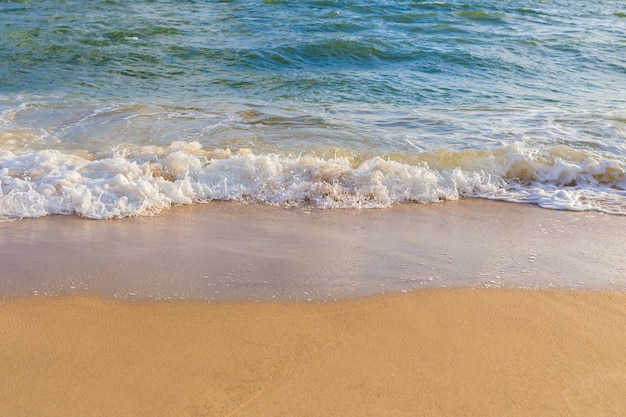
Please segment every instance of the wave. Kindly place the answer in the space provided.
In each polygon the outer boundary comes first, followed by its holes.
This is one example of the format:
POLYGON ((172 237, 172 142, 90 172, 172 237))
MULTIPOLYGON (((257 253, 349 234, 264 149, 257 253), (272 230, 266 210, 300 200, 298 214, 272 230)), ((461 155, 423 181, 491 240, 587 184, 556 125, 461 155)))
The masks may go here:
POLYGON ((607 159, 596 153, 558 146, 543 151, 528 149, 521 145, 511 145, 488 151, 441 151, 408 157, 396 156, 340 156, 325 158, 314 155, 289 156, 272 153, 255 155, 251 150, 207 149, 197 142, 174 142, 167 147, 145 146, 127 146, 106 154, 84 155, 56 150, 44 150, 19 153, 0 151, 0 218, 7 220, 58 214, 73 214, 94 219, 105 219, 156 214, 172 206, 219 200, 237 201, 286 206, 328 208, 382 208, 401 203, 429 203, 466 198, 484 198, 536 204, 542 207, 563 210, 593 210, 626 215, 626 168, 623 161, 607 159))

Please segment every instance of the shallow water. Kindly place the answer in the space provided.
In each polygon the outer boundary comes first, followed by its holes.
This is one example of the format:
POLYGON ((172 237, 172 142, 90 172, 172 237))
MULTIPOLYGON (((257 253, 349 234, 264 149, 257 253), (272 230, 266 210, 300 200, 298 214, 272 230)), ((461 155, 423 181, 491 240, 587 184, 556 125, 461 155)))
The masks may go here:
POLYGON ((26 1, 0 3, 0 218, 5 220, 58 214, 75 214, 96 219, 154 214, 174 205, 216 200, 234 200, 293 206, 363 208, 415 202, 427 203, 471 197, 530 203, 559 210, 595 210, 618 214, 626 214, 626 38, 626 10, 622 2, 612 0, 536 2, 323 1, 291 2, 282 1, 192 2, 152 1, 124 2, 26 1))
POLYGON ((626 271, 622 255, 626 242, 626 217, 599 213, 546 210, 527 205, 468 199, 456 203, 421 205, 399 205, 385 210, 316 210, 290 209, 226 202, 180 207, 157 216, 107 221, 90 221, 72 216, 52 216, 0 224, 0 298, 86 294, 129 300, 235 300, 328 301, 345 298, 357 298, 385 293, 447 287, 495 287, 541 289, 626 290, 626 271))

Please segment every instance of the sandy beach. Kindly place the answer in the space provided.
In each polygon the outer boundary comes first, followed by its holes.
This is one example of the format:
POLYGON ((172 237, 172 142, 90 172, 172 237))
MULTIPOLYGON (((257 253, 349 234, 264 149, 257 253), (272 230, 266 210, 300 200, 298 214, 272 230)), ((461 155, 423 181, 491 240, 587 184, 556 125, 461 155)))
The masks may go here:
POLYGON ((52 416, 298 416, 620 416, 626 409, 626 297, 625 293, 508 290, 500 289, 445 289, 333 303, 193 303, 147 302, 125 303, 86 297, 34 298, 0 302, 0 330, 3 336, 0 353, 1 416, 52 416))
POLYGON ((2 275, 0 282, 0 415, 7 416, 430 416, 620 416, 626 412, 626 298, 622 252, 626 218, 599 214, 549 211, 529 206, 481 201, 422 206, 406 205, 387 210, 309 211, 229 204, 182 207, 157 217, 107 221, 89 221, 74 217, 54 217, 0 224, 2 275))
POLYGON ((328 301, 427 288, 480 286, 499 287, 626 290, 626 266, 623 260, 623 249, 626 245, 626 216, 616 216, 593 212, 570 212, 541 209, 535 206, 473 199, 441 204, 405 204, 386 209, 362 210, 307 210, 224 202, 178 207, 155 216, 106 221, 87 220, 76 216, 55 216, 0 223, 0 295, 6 297, 41 295, 93 295, 124 300, 231 300, 328 301))
POLYGON ((499 1, 495 0, 309 1, 0 0, 0 417, 626 417, 626 0, 499 1))

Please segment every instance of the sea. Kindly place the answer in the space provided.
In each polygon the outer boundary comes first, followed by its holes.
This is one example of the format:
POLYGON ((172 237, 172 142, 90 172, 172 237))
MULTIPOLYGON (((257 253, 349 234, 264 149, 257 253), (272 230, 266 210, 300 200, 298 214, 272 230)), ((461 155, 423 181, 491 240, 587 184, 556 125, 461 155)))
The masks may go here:
POLYGON ((234 0, 230 1, 112 0, 1 0, 0 5, 0 222, 60 214, 102 219, 155 215, 174 206, 222 200, 274 206, 355 209, 385 208, 400 204, 437 203, 469 198, 500 200, 558 210, 593 211, 626 216, 626 3, 622 0, 335 0, 234 0))

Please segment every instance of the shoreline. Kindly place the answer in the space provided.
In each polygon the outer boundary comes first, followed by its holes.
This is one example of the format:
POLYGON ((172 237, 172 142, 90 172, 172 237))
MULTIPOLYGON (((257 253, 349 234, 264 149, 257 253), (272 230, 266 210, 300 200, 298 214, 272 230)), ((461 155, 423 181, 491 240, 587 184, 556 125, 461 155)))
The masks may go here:
POLYGON ((468 200, 437 205, 405 205, 377 211, 307 211, 220 203, 178 208, 156 217, 94 222, 76 217, 55 217, 0 224, 0 263, 4 266, 0 282, 0 385, 3 390, 0 414, 15 417, 82 417, 86 415, 169 417, 288 415, 293 416, 498 416, 502 415, 597 416, 622 415, 626 410, 626 299, 621 252, 626 234, 626 218, 593 213, 558 212, 508 203, 468 200), (525 281, 527 289, 512 288, 525 281))
POLYGON ((37 295, 89 295, 125 300, 229 300, 328 301, 436 287, 501 287, 626 290, 626 269, 622 262, 622 250, 626 245, 626 217, 599 213, 554 211, 527 205, 475 199, 437 204, 404 204, 385 209, 357 210, 305 210, 222 202, 177 207, 156 216, 113 220, 89 220, 74 216, 52 216, 0 224, 0 264, 4 266, 0 279, 0 293, 3 298, 16 298, 37 295))
POLYGON ((4 337, 0 349, 0 385, 3 389, 0 414, 23 417, 106 415, 111 416, 242 416, 275 415, 413 416, 502 415, 603 416, 622 415, 626 408, 626 292, 465 288, 461 289, 432 289, 329 303, 241 302, 125 302, 84 296, 36 297, 0 301, 0 331, 4 337))

